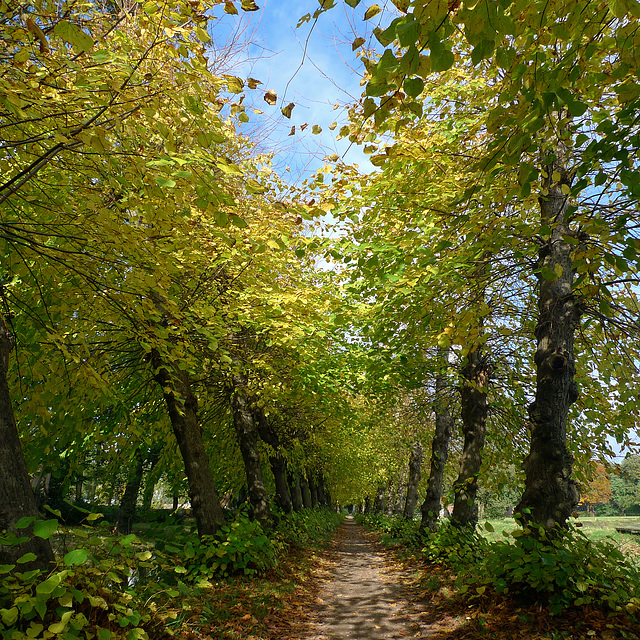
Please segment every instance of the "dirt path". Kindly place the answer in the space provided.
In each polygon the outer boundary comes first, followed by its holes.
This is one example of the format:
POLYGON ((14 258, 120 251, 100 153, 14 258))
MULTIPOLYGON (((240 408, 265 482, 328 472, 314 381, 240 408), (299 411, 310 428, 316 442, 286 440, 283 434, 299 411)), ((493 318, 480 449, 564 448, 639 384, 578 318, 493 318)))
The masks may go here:
POLYGON ((428 637, 421 634, 420 611, 416 604, 411 604, 408 591, 409 575, 396 565, 388 562, 383 554, 378 551, 362 529, 349 516, 339 534, 338 545, 332 560, 334 572, 321 588, 313 608, 310 640, 394 640, 410 637, 428 637))

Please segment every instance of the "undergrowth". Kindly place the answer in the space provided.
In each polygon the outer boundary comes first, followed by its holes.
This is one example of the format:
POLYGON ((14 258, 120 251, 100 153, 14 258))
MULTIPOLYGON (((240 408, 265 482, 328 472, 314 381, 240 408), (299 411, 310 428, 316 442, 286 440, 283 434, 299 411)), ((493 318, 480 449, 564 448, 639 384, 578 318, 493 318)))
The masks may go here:
MULTIPOLYGON (((54 570, 45 576, 38 571, 20 572, 21 558, 16 565, 0 565, 0 638, 14 640, 47 638, 101 640, 144 640, 161 638, 180 623, 181 601, 187 597, 195 597, 232 576, 255 576, 274 569, 287 552, 308 547, 330 536, 343 519, 341 515, 325 510, 310 510, 281 517, 277 526, 266 532, 259 523, 242 516, 223 527, 215 536, 201 540, 190 529, 160 524, 147 530, 148 539, 141 539, 134 535, 115 536, 107 526, 94 526, 91 522, 70 530, 59 527, 57 520, 49 520, 47 527, 41 527, 42 537, 58 536, 63 541, 64 549, 54 570)), ((5 532, 0 538, 0 544, 9 545, 20 539, 5 532)), ((26 518, 16 524, 18 531, 31 525, 34 518, 26 518)))
MULTIPOLYGON (((551 536, 542 528, 519 528, 503 533, 503 539, 491 542, 479 534, 478 529, 458 528, 447 520, 440 522, 434 531, 420 531, 418 523, 395 517, 375 515, 358 517, 363 526, 379 531, 382 542, 410 550, 429 564, 442 564, 452 569, 457 575, 458 592, 467 598, 481 595, 490 590, 500 595, 510 595, 530 603, 535 602, 546 607, 553 616, 568 608, 585 605, 612 612, 625 612, 633 617, 640 611, 640 569, 607 540, 593 541, 575 527, 557 531, 551 536)), ((493 530, 489 522, 483 526, 489 531, 493 530)))

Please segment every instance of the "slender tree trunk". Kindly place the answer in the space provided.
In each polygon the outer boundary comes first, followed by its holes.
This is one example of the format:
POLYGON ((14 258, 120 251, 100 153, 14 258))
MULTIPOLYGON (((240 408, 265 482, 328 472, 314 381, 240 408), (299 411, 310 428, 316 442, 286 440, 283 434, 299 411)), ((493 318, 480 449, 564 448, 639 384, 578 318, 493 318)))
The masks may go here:
POLYGON ((289 480, 290 490, 292 497, 293 509, 297 512, 301 511, 303 507, 303 501, 302 492, 299 473, 294 472, 289 474, 289 480))
POLYGON ((302 496, 303 504, 304 508, 309 509, 313 507, 312 502, 311 493, 308 480, 306 476, 300 476, 300 483, 302 492, 302 496))
POLYGON ((172 498, 172 511, 174 512, 178 509, 179 503, 179 496, 176 494, 174 494, 172 498))
POLYGON ((402 515, 406 501, 408 473, 408 468, 404 466, 399 475, 397 487, 395 495, 395 500, 393 510, 394 515, 402 515))
POLYGON ((421 441, 417 441, 413 444, 410 456, 409 463, 407 484, 406 495, 403 513, 404 518, 410 520, 414 518, 415 511, 418 499, 418 488, 421 477, 421 470, 423 458, 423 447, 421 441))
POLYGON ((208 457, 203 443, 201 426, 199 422, 197 400, 192 390, 189 373, 176 368, 170 373, 157 351, 152 350, 151 361, 154 371, 154 377, 162 389, 174 433, 184 462, 189 488, 189 497, 197 525, 199 536, 213 535, 225 521, 218 493, 215 487, 208 457))
POLYGON ((363 514, 366 515, 372 513, 372 501, 370 496, 366 496, 364 500, 363 514))
POLYGON ((254 518, 263 522, 269 521, 270 515, 270 508, 262 474, 261 462, 258 447, 258 430, 247 388, 247 378, 242 374, 233 375, 234 390, 232 400, 233 420, 237 439, 243 460, 247 479, 249 498, 254 518))
POLYGON ((384 484, 380 484, 377 489, 372 508, 372 512, 376 514, 380 514, 384 513, 385 508, 386 492, 386 488, 384 484))
POLYGON ((258 406, 253 410, 254 418, 260 438, 273 449, 274 454, 269 457, 270 466, 274 477, 276 493, 275 498, 276 505, 286 513, 292 512, 292 502, 286 472, 287 467, 285 458, 280 450, 281 446, 280 438, 273 425, 269 421, 262 410, 258 406))
POLYGON ((318 507, 318 494, 316 482, 312 473, 308 473, 308 484, 310 493, 311 503, 312 508, 318 507))
POLYGON ((537 342, 535 358, 536 370, 536 393, 534 402, 528 407, 531 435, 530 451, 524 463, 525 476, 525 490, 516 511, 522 518, 524 524, 531 522, 548 530, 564 526, 579 500, 579 491, 571 476, 573 459, 566 446, 568 413, 579 394, 575 379, 574 334, 579 325, 581 311, 572 291, 574 272, 571 244, 565 238, 576 237, 569 226, 568 197, 562 193, 562 185, 570 183, 563 157, 545 169, 548 175, 544 183, 549 195, 540 195, 541 225, 551 228, 551 235, 539 251, 539 292, 538 305, 539 315, 535 333, 537 342), (561 176, 560 180, 553 181, 554 171, 561 176))
POLYGON ((293 507, 286 473, 286 460, 279 452, 269 457, 270 465, 274 476, 276 492, 275 501, 276 505, 285 513, 290 513, 293 507))
POLYGON ((464 443, 459 475, 454 485, 455 497, 451 521, 459 527, 474 527, 478 520, 478 509, 476 501, 478 486, 478 475, 480 471, 485 440, 488 408, 487 401, 487 392, 489 380, 489 367, 483 360, 479 348, 467 354, 468 361, 463 370, 464 383, 462 389, 461 408, 464 443))
POLYGON ((446 396, 446 380, 445 373, 448 366, 448 350, 440 350, 439 355, 441 369, 436 377, 435 386, 434 411, 435 415, 435 429, 431 448, 430 469, 425 498, 421 508, 422 519, 420 526, 420 530, 431 530, 435 528, 440 513, 443 488, 444 469, 448 456, 449 444, 452 434, 453 419, 449 407, 449 400, 446 396))
POLYGON ((21 572, 39 569, 46 571, 52 569, 55 559, 49 540, 34 536, 31 527, 17 531, 12 526, 23 517, 39 517, 34 495, 29 478, 12 407, 8 382, 9 357, 14 345, 14 338, 0 314, 0 529, 28 537, 28 540, 16 546, 0 546, 0 564, 15 564, 16 560, 28 553, 32 553, 37 557, 32 561, 20 564, 18 568, 21 572))
POLYGON ((140 446, 136 451, 134 456, 124 492, 121 500, 116 523, 116 528, 119 533, 127 535, 131 533, 135 519, 136 505, 144 473, 145 453, 140 446))

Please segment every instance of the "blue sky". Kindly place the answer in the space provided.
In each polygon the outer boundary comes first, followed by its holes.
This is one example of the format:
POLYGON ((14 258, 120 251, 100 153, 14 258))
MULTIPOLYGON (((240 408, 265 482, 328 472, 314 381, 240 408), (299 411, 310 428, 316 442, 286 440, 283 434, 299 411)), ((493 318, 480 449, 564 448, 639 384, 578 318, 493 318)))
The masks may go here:
POLYGON ((230 47, 232 52, 220 63, 220 70, 243 78, 252 77, 264 83, 257 90, 249 91, 244 103, 251 120, 240 128, 268 150, 277 152, 276 167, 288 182, 295 183, 323 164, 323 157, 335 153, 369 171, 371 167, 361 149, 345 140, 335 141, 335 135, 347 120, 345 108, 361 97, 362 64, 350 45, 357 36, 365 37, 367 45, 371 43, 371 32, 378 20, 363 21, 364 11, 374 2, 363 0, 355 10, 339 0, 334 8, 322 14, 315 23, 313 19, 296 28, 302 16, 314 13, 320 6, 318 0, 256 0, 261 10, 252 12, 239 11, 238 15, 225 14, 218 6, 212 33, 214 46, 219 53, 230 47), (267 89, 275 91, 278 97, 277 105, 271 107, 262 98, 267 89), (282 115, 281 108, 292 101, 295 105, 290 120, 282 115), (318 135, 312 135, 313 124, 321 125, 323 132, 318 135), (335 120, 338 124, 333 132, 328 128, 335 120), (289 135, 292 126, 296 126, 296 136, 289 135), (254 107, 263 111, 262 115, 253 113, 254 107), (299 128, 306 123, 307 127, 303 132, 299 128))

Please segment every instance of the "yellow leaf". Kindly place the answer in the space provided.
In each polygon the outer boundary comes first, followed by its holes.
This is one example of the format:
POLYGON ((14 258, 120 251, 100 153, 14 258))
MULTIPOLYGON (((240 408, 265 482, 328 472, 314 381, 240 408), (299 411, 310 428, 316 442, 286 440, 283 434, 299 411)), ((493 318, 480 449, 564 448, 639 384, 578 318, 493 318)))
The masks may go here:
POLYGON ((259 10, 259 6, 253 1, 255 0, 241 0, 241 6, 242 10, 247 12, 259 10))
POLYGON ((364 20, 368 20, 374 17, 380 13, 381 11, 379 5, 375 4, 370 7, 366 11, 364 16, 364 20))
POLYGON ((276 104, 277 100, 277 94, 276 92, 272 90, 268 90, 264 95, 263 99, 270 105, 272 106, 276 104))
POLYGON ((560 181, 562 177, 560 173, 561 172, 555 171, 552 174, 552 179, 554 182, 558 182, 560 181))
POLYGON ((256 89, 262 82, 254 78, 248 78, 247 80, 247 84, 250 89, 256 89))
POLYGON ((353 40, 352 47, 353 52, 365 43, 365 39, 361 37, 357 37, 354 41, 353 40))
POLYGON ((224 11, 228 14, 237 15, 238 11, 234 3, 230 0, 225 0, 224 7, 224 11))

